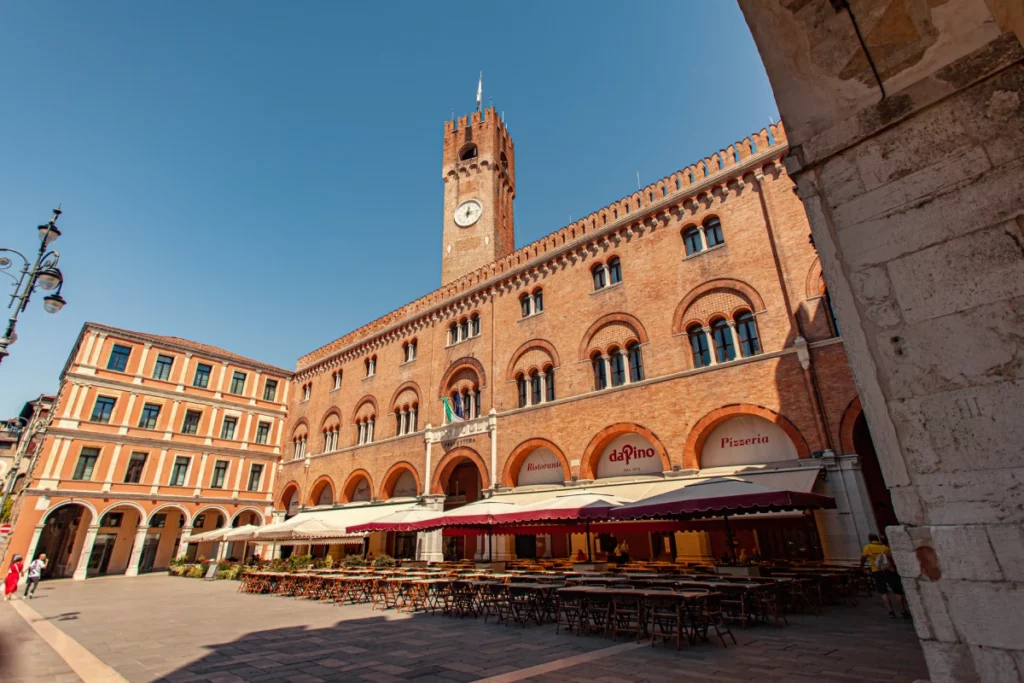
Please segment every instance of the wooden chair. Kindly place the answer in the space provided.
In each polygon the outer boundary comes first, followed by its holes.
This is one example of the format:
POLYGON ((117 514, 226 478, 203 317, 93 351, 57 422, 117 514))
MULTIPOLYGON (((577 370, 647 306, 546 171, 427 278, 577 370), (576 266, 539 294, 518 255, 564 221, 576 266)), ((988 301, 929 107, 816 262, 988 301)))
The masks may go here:
POLYGON ((723 647, 727 647, 724 635, 729 635, 735 646, 737 642, 728 624, 723 606, 722 596, 718 593, 710 593, 700 599, 702 603, 702 619, 700 623, 703 633, 703 637, 706 641, 709 630, 713 628, 723 647))
POLYGON ((649 596, 646 602, 647 610, 646 621, 650 623, 650 638, 651 646, 654 646, 656 638, 661 638, 664 643, 675 638, 677 650, 680 649, 683 636, 691 639, 687 627, 686 615, 684 608, 685 601, 683 597, 676 598, 665 596, 649 596))
POLYGON ((606 634, 609 625, 611 610, 611 596, 589 593, 585 602, 584 615, 584 619, 582 623, 584 632, 593 633, 606 634))
POLYGON ((565 591, 558 594, 556 609, 556 635, 560 630, 561 625, 565 625, 571 634, 575 628, 577 636, 582 633, 582 624, 585 617, 585 609, 586 601, 584 592, 570 591, 565 591))
POLYGON ((639 643, 641 635, 646 628, 646 618, 642 596, 634 591, 630 585, 622 594, 612 595, 610 623, 612 640, 615 640, 620 632, 635 634, 637 643, 639 643))

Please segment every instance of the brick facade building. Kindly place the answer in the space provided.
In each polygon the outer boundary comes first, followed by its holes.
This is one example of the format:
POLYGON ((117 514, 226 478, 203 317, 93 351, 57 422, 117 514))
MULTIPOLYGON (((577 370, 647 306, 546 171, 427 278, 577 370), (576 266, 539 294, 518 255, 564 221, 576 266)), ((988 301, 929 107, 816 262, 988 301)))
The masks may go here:
MULTIPOLYGON (((783 124, 774 125, 518 250, 513 249, 514 152, 511 137, 497 113, 490 109, 446 123, 443 148, 444 214, 441 288, 299 359, 289 397, 285 444, 274 496, 278 518, 312 508, 423 497, 436 506, 461 504, 485 495, 514 495, 520 491, 739 471, 812 473, 800 481, 835 496, 840 509, 816 514, 824 555, 849 560, 889 510, 845 353, 833 319, 804 210, 782 162, 788 148, 783 124), (445 427, 443 396, 466 412, 470 420, 445 427), (623 465, 615 453, 650 454, 623 465)), ((807 519, 785 519, 747 543, 776 555, 818 542, 807 538, 807 519)), ((640 539, 651 555, 702 556, 716 552, 714 537, 696 527, 657 549, 640 539)), ((475 540, 446 540, 445 553, 469 556, 483 552, 475 540)), ((417 552, 426 559, 440 559, 440 537, 420 537, 417 552)), ((376 538, 376 549, 408 554, 409 539, 376 538)), ((538 539, 537 552, 567 552, 569 540, 538 539)), ((533 550, 507 538, 496 551, 507 556, 533 550)))
POLYGON ((47 576, 83 578, 100 574, 137 573, 166 567, 177 554, 243 553, 245 548, 188 545, 189 535, 225 525, 261 524, 269 517, 292 373, 207 345, 178 338, 128 331, 88 322, 83 328, 62 372, 60 389, 38 460, 25 489, 10 548, 31 558, 44 551, 49 559, 47 576))

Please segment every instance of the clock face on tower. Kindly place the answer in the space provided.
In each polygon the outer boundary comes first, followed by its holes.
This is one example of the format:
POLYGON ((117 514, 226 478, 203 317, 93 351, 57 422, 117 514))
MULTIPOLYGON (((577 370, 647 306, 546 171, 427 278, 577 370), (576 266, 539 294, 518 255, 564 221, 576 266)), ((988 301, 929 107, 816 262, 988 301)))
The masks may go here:
POLYGON ((458 227, 468 227, 477 222, 482 214, 483 209, 480 203, 476 200, 467 200, 459 205, 454 212, 454 221, 458 227))

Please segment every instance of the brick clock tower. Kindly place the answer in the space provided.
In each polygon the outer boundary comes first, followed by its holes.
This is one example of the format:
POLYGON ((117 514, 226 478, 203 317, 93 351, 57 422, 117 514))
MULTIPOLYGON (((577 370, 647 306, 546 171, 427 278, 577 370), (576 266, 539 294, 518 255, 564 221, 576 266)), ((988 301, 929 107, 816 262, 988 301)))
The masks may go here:
POLYGON ((443 153, 444 211, 442 285, 454 281, 476 269, 510 254, 514 249, 513 201, 515 196, 515 167, 513 143, 501 119, 493 107, 446 123, 443 153))

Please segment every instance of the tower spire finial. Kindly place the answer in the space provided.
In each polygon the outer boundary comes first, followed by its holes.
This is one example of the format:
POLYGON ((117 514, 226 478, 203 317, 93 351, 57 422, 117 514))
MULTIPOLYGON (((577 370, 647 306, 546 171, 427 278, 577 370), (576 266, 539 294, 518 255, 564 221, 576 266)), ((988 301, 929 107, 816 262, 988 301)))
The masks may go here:
POLYGON ((478 88, 476 98, 477 110, 480 111, 482 106, 482 70, 479 75, 478 88))

